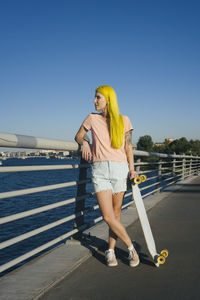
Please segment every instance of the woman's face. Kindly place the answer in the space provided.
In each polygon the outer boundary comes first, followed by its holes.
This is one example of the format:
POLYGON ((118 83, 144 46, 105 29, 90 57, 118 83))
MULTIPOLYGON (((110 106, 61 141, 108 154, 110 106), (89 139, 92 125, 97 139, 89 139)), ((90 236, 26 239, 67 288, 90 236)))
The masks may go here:
POLYGON ((97 92, 96 93, 94 101, 95 107, 95 108, 97 111, 101 111, 105 110, 105 109, 107 106, 107 102, 105 98, 101 93, 97 92))

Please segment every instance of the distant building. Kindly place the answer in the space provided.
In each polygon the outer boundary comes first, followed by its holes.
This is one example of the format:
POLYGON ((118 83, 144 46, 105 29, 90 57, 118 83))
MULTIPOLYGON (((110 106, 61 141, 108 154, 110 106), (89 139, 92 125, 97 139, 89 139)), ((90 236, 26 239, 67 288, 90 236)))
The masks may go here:
POLYGON ((168 142, 169 144, 173 142, 175 140, 172 138, 165 138, 165 142, 168 142))
MULTIPOLYGON (((164 142, 157 142, 153 144, 155 145, 153 146, 160 147, 164 146, 164 142)), ((170 144, 171 143, 175 140, 172 138, 165 138, 165 142, 170 144)))

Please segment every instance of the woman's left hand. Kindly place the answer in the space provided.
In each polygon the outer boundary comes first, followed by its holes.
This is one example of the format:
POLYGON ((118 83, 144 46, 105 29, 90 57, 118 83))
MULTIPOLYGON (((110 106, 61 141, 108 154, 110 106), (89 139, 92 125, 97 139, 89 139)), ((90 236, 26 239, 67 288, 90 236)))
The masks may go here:
POLYGON ((129 171, 129 176, 130 180, 134 179, 134 178, 138 177, 138 175, 136 171, 132 170, 129 171))

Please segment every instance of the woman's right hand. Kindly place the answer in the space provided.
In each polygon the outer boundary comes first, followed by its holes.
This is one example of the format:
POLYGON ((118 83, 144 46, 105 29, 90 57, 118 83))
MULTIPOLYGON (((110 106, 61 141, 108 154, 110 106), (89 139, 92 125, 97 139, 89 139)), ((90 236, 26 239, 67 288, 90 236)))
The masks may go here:
POLYGON ((136 171, 132 170, 129 171, 129 176, 130 180, 133 180, 134 178, 138 177, 138 173, 136 171))
POLYGON ((90 146, 88 142, 84 140, 83 139, 82 154, 82 158, 86 160, 87 162, 89 158, 90 163, 91 161, 92 163, 92 154, 90 146))

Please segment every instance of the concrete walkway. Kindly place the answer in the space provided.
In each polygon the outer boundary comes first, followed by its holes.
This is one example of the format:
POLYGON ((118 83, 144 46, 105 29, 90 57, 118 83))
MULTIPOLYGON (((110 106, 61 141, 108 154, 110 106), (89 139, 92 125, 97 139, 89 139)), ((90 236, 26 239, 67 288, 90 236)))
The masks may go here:
POLYGON ((126 248, 119 240, 117 247, 118 266, 111 268, 107 267, 104 262, 104 253, 105 247, 99 249, 95 254, 67 276, 44 295, 39 298, 41 300, 49 300, 68 299, 72 300, 125 299, 137 299, 188 300, 190 299, 195 300, 200 299, 200 262, 199 264, 200 247, 200 178, 196 177, 192 182, 180 184, 180 190, 174 190, 170 193, 160 202, 148 212, 149 217, 158 250, 166 248, 169 250, 169 256, 165 264, 156 269, 153 264, 147 250, 139 221, 136 221, 128 227, 128 231, 131 237, 136 240, 140 254, 141 262, 139 266, 135 268, 129 268, 127 260, 127 253, 126 248))

